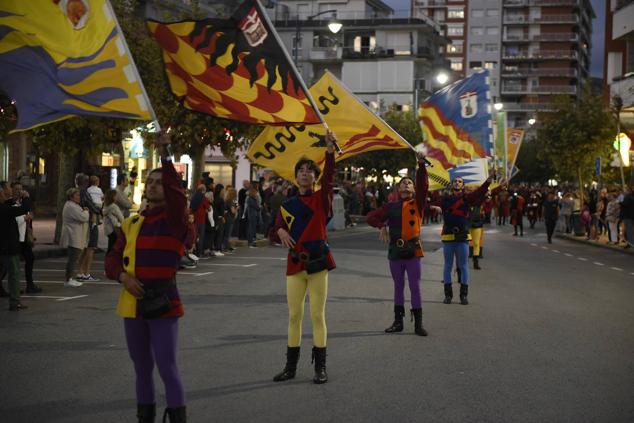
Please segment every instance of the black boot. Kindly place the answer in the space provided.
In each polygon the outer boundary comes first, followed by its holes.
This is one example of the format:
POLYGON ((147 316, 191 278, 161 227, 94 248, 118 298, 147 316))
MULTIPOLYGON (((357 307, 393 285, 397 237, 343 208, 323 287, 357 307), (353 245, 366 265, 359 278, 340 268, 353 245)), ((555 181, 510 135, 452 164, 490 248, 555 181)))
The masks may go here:
POLYGON ((461 284, 460 289, 460 301, 462 305, 468 305, 469 303, 467 298, 468 294, 468 285, 464 284, 461 284))
POLYGON ((427 331, 423 328, 422 321, 422 311, 421 307, 416 309, 411 309, 411 313, 413 318, 414 318, 415 328, 415 333, 418 335, 422 336, 426 336, 428 335, 427 331))
POLYGON ((451 304, 453 296, 453 291, 451 283, 446 283, 445 282, 444 287, 445 298, 443 302, 445 304, 451 304))
POLYGON ((313 347, 312 352, 312 359, 314 363, 315 374, 313 380, 314 384, 322 384, 328 382, 328 376, 326 372, 326 347, 321 348, 313 347))
POLYGON ((403 332, 403 319, 405 314, 405 310, 404 306, 394 305, 394 315, 395 313, 394 321, 390 327, 384 330, 386 333, 403 332))
POLYGON ((167 423, 167 418, 169 415, 169 423, 186 423, 186 406, 174 408, 166 408, 163 418, 163 423, 167 423))
POLYGON ((156 406, 153 402, 152 404, 137 404, 137 413, 138 423, 154 423, 156 414, 156 406))
POLYGON ((474 269, 479 270, 481 270, 481 267, 479 265, 478 258, 479 257, 475 256, 473 258, 474 269))
POLYGON ((287 359, 285 367, 283 371, 274 376, 274 381, 276 382, 289 380, 294 378, 296 374, 296 370, 299 357, 300 353, 300 347, 287 347, 287 359))
POLYGON ((474 247, 473 246, 469 246, 469 256, 468 256, 469 258, 473 257, 474 249, 474 247))

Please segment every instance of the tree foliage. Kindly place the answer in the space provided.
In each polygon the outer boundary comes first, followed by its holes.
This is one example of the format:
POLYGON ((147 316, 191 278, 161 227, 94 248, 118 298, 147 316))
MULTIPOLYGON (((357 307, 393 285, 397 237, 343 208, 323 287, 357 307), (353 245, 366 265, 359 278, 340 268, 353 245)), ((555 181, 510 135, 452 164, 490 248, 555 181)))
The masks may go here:
MULTIPOLYGON (((414 168, 416 164, 415 156, 410 149, 401 149, 397 150, 382 150, 363 153, 352 157, 341 162, 341 166, 352 166, 364 169, 360 172, 362 176, 372 176, 381 177, 382 175, 397 176, 400 169, 407 168, 414 168)), ((406 112, 397 110, 396 106, 393 105, 381 116, 390 126, 413 146, 422 141, 422 133, 418 122, 416 118, 415 112, 411 111, 406 112)))
POLYGON ((541 159, 539 154, 543 149, 543 142, 538 138, 533 138, 524 141, 519 151, 516 165, 521 172, 512 181, 546 184, 548 180, 553 178, 558 179, 558 176, 550 161, 541 159))
POLYGON ((538 117, 538 136, 541 149, 537 159, 546 161, 555 169, 558 177, 564 181, 578 181, 580 186, 589 181, 594 173, 595 158, 600 156, 605 159, 609 156, 611 145, 615 132, 614 124, 609 112, 604 109, 601 97, 592 95, 588 86, 583 89, 583 95, 577 98, 566 96, 555 99, 556 111, 552 113, 540 113, 538 117))

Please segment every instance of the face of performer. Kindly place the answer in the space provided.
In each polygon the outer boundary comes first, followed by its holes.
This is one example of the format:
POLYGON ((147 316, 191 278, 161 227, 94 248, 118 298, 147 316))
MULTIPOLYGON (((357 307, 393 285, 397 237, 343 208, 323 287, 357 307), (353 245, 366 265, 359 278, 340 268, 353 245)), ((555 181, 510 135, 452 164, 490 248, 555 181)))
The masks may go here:
POLYGON ((145 194, 149 204, 153 206, 160 205, 165 201, 164 197, 164 193, 162 181, 162 172, 159 171, 155 172, 151 172, 147 178, 146 183, 145 190, 145 194))
POLYGON ((452 184, 452 190, 454 193, 459 192, 461 192, 464 188, 464 182, 462 178, 455 178, 452 184))
POLYGON ((408 199, 412 198, 415 194, 415 188, 414 183, 411 179, 407 178, 405 178, 400 181, 398 190, 399 194, 402 199, 408 199))
POLYGON ((301 190, 307 190, 312 188, 315 182, 316 178, 315 171, 311 168, 309 164, 303 164, 298 170, 296 175, 296 179, 299 186, 301 190))

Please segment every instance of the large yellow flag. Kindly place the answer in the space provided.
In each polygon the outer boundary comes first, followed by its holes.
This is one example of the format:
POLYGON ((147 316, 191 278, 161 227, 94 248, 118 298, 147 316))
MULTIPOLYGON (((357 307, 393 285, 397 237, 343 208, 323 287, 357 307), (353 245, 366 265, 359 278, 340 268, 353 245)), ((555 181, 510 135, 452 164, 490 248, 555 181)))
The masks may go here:
MULTIPOLYGON (((339 161, 364 152, 386 149, 412 148, 404 139, 379 117, 372 112, 345 87, 339 80, 327 71, 310 89, 319 109, 329 127, 335 134, 343 153, 338 155, 335 160, 339 161)), ((270 126, 263 130, 248 149, 247 155, 253 163, 272 169, 280 176, 291 181, 295 181, 294 166, 300 157, 305 157, 313 160, 323 167, 325 145, 325 129, 323 125, 293 125, 295 126, 276 127, 270 126)))
POLYGON ((151 120, 153 114, 148 98, 113 12, 107 0, 1 0, 0 5, 0 89, 16 101, 18 116, 17 130, 24 130, 78 115, 84 115, 151 120))

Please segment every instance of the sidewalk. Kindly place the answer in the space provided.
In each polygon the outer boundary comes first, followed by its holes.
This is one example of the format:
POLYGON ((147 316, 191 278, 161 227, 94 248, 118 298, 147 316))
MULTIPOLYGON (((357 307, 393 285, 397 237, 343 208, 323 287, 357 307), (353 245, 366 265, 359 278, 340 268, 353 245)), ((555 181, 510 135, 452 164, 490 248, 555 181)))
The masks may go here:
POLYGON ((626 254, 634 255, 634 248, 625 249, 623 244, 616 245, 612 244, 608 244, 608 240, 607 235, 601 235, 598 240, 588 240, 585 235, 581 236, 577 236, 570 234, 555 232, 555 237, 569 240, 600 248, 607 249, 626 254))

